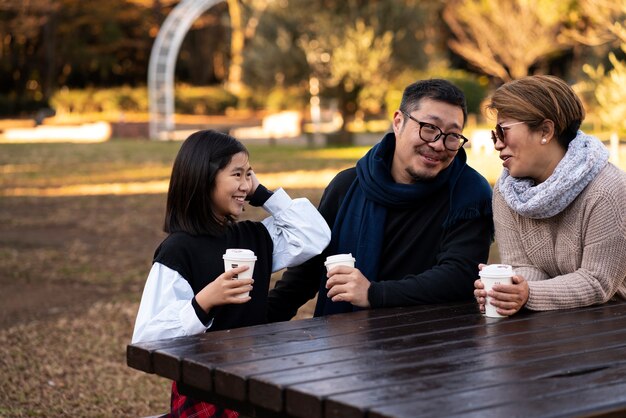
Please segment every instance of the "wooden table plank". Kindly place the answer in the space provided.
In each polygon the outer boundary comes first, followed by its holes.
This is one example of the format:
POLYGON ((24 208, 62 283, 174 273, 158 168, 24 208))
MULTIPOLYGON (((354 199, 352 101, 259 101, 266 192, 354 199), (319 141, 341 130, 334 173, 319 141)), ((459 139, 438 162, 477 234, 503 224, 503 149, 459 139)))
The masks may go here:
MULTIPOLYGON (((174 354, 183 351, 185 347, 191 347, 199 341, 210 340, 218 340, 218 344, 228 340, 268 334, 267 333, 266 325, 239 328, 230 330, 218 331, 219 334, 207 333, 156 341, 145 342, 127 345, 127 362, 129 366, 149 373, 154 373, 152 355, 157 349, 164 353, 170 351, 174 354), (219 335, 219 339, 214 338, 213 335, 219 335)), ((393 310, 365 310, 353 313, 354 320, 364 320, 389 317, 408 312, 408 308, 397 308, 393 310)), ((297 330, 313 326, 307 321, 285 321, 271 324, 272 334, 297 330)), ((426 312, 430 311, 448 314, 458 308, 453 306, 449 307, 422 306, 419 311, 426 312)), ((308 321, 327 321, 329 318, 316 318, 308 321)))
POLYGON ((590 352, 582 351, 561 356, 519 363, 511 367, 490 367, 458 373, 436 375, 399 385, 387 387, 376 392, 372 391, 351 398, 334 397, 326 403, 326 418, 339 417, 389 416, 402 417, 411 417, 416 411, 420 411, 420 416, 449 416, 465 411, 480 408, 490 407, 506 401, 533 401, 533 397, 539 397, 552 392, 571 392, 584 388, 595 379, 599 382, 606 380, 610 383, 617 383, 626 381, 624 354, 626 349, 626 342, 607 350, 590 352), (565 366, 572 368, 570 374, 563 374, 565 366), (359 404, 364 399, 368 399, 367 405, 359 404))
MULTIPOLYGON (((363 416, 368 404, 373 403, 402 402, 404 396, 414 397, 416 393, 426 393, 430 396, 445 396, 449 390, 460 390, 469 386, 492 385, 511 379, 519 379, 522 373, 538 375, 548 372, 555 374, 562 370, 564 361, 570 361, 578 367, 589 367, 589 363, 575 363, 583 360, 588 362, 589 359, 583 350, 565 356, 555 356, 551 362, 534 363, 529 357, 536 353, 530 353, 528 358, 522 359, 518 368, 505 368, 495 366, 503 358, 507 360, 509 356, 504 353, 493 353, 488 356, 459 360, 453 364, 445 362, 415 367, 410 366, 392 371, 374 371, 341 379, 329 379, 328 385, 335 385, 335 391, 328 391, 329 386, 315 385, 326 389, 317 398, 310 392, 311 386, 305 388, 306 392, 288 388, 286 394, 286 409, 288 413, 300 418, 320 417, 324 416, 321 410, 320 398, 331 397, 335 402, 326 408, 327 416, 363 416)), ((621 356, 626 348, 626 343, 620 343, 615 349, 621 356)), ((604 367, 605 363, 593 367, 604 367)), ((602 353, 611 351, 606 349, 602 353)), ((599 353, 592 353, 594 357, 599 353)))
MULTIPOLYGON (((538 327, 539 321, 533 323, 532 329, 543 330, 543 334, 532 339, 533 332, 526 331, 530 328, 522 320, 516 325, 510 322, 501 322, 493 326, 511 329, 515 326, 522 332, 520 334, 492 333, 485 327, 478 328, 479 334, 472 341, 478 342, 470 350, 462 345, 455 351, 443 352, 443 358, 440 354, 441 346, 421 346, 424 350, 422 355, 412 361, 406 361, 388 366, 383 361, 376 364, 385 371, 352 372, 349 366, 341 366, 341 374, 330 377, 317 375, 309 379, 303 378, 310 375, 304 373, 294 379, 302 383, 295 383, 273 376, 268 380, 272 383, 280 382, 283 387, 288 386, 285 390, 286 406, 287 411, 297 417, 321 417, 322 413, 319 399, 338 394, 342 388, 349 388, 349 391, 376 391, 386 384, 395 384, 413 379, 422 379, 426 376, 444 372, 452 362, 459 368, 464 367, 469 369, 480 368, 481 364, 476 358, 477 353, 487 350, 499 350, 534 344, 547 338, 553 339, 558 336, 562 338, 578 338, 581 325, 568 320, 562 315, 544 316, 547 324, 554 324, 563 321, 565 328, 558 334, 550 328, 538 327), (500 335, 496 338, 484 338, 486 334, 500 335)), ((584 330, 592 332, 603 322, 610 322, 605 312, 590 311, 579 317, 587 320, 591 325, 584 330)), ((558 343, 553 344, 533 349, 533 353, 539 350, 560 350, 558 343)), ((623 325, 626 325, 626 316, 620 316, 623 325)), ((361 402, 367 403, 368 397, 363 395, 361 402)), ((252 380, 262 379, 262 376, 255 376, 252 380)), ((607 329, 613 329, 614 325, 610 324, 607 329)), ((622 309, 617 312, 625 313, 626 309, 622 309)), ((578 349, 579 345, 574 345, 572 349, 578 349)), ((592 346, 597 342, 591 341, 592 346)))
MULTIPOLYGON (((318 324, 327 322, 328 318, 317 318, 307 321, 291 321, 272 324, 270 332, 267 325, 261 325, 206 333, 188 337, 176 338, 163 342, 160 347, 153 349, 150 343, 136 345, 142 348, 144 357, 146 356, 145 351, 149 351, 149 358, 154 372, 162 376, 175 380, 180 380, 182 375, 180 362, 182 358, 192 358, 197 355, 210 356, 247 350, 246 348, 253 345, 257 347, 279 344, 283 341, 301 338, 302 335, 312 338, 309 330, 323 330, 318 324)), ((356 320, 366 320, 389 315, 381 312, 373 312, 361 311, 354 314, 356 320)), ((133 363, 146 363, 145 359, 132 358, 133 363)))
MULTIPOLYGON (((305 321, 289 321, 272 324, 226 330, 151 342, 132 344, 127 347, 127 364, 131 367, 150 373, 155 373, 178 381, 181 377, 180 359, 197 351, 199 344, 207 353, 242 349, 252 336, 255 344, 280 344, 275 334, 292 333, 309 329, 322 329, 326 323, 343 322, 330 317, 309 319, 305 321), (158 370, 154 370, 155 356, 158 370)), ((458 314, 459 309, 472 312, 473 307, 450 305, 424 306, 414 308, 402 308, 371 310, 363 310, 349 314, 355 323, 370 321, 384 320, 396 318, 399 322, 404 315, 421 315, 425 318, 431 316, 439 318, 458 314)), ((315 338, 313 334, 308 334, 307 338, 315 338)))
POLYGON ((625 382, 626 365, 622 362, 610 367, 592 373, 573 375, 565 380, 561 378, 542 378, 531 381, 527 380, 511 381, 495 385, 467 390, 437 397, 425 399, 418 403, 414 401, 395 405, 389 403, 386 407, 376 408, 370 413, 370 417, 392 416, 397 417, 411 417, 418 409, 421 416, 428 417, 464 415, 480 415, 491 409, 500 408, 513 404, 529 403, 542 402, 546 396, 552 397, 576 395, 577 392, 585 391, 590 387, 613 386, 625 382))
MULTIPOLYGON (((482 409, 474 411, 464 411, 453 416, 469 418, 532 417, 540 418, 565 417, 605 417, 624 418, 626 409, 626 383, 623 379, 615 384, 581 387, 579 391, 554 395, 548 395, 529 401, 522 400, 514 403, 505 404, 488 409, 482 409)), ((392 418, 400 418, 395 414, 392 418)), ((379 418, 375 415, 371 418, 379 418)))
MULTIPOLYGON (((265 335, 271 343, 261 344, 257 341, 226 351, 211 352, 206 347, 196 350, 174 351, 157 351, 154 355, 162 365, 170 365, 171 369, 178 371, 179 361, 183 356, 185 360, 182 365, 182 380, 191 385, 208 390, 213 387, 217 393, 238 400, 247 399, 247 381, 246 376, 231 373, 225 368, 243 365, 239 370, 248 373, 258 373, 270 367, 275 370, 279 367, 292 367, 300 361, 292 357, 306 353, 325 355, 330 349, 359 345, 366 339, 383 339, 406 335, 411 332, 421 332, 420 329, 433 330, 441 326, 442 322, 449 321, 459 324, 473 325, 478 317, 474 306, 467 306, 461 310, 454 308, 458 316, 452 320, 441 316, 445 308, 425 311, 416 311, 398 310, 388 311, 388 315, 374 318, 360 319, 355 314, 353 322, 331 316, 322 324, 316 324, 296 332, 265 335), (254 366, 265 360, 265 369, 260 370, 254 366), (209 380, 213 380, 214 386, 209 385, 209 380)), ((159 374, 171 378, 179 376, 160 368, 159 374)), ((347 314, 350 318, 354 314, 347 314)))
POLYGON ((205 338, 206 334, 198 334, 198 335, 187 337, 174 338, 166 341, 162 340, 150 342, 132 344, 127 346, 127 365, 136 369, 149 373, 154 373, 153 359, 152 356, 155 350, 179 346, 188 346, 192 345, 198 340, 205 338))
MULTIPOLYGON (((127 346, 127 364, 131 367, 150 373, 154 373, 153 363, 153 354, 158 351, 165 352, 180 353, 196 345, 207 341, 216 343, 218 345, 223 344, 232 339, 249 338, 247 337, 264 334, 268 331, 257 326, 241 328, 231 330, 221 331, 219 340, 212 338, 212 333, 205 333, 188 336, 156 341, 144 342, 133 344, 127 346)), ((273 331, 277 333, 282 332, 287 332, 311 326, 300 321, 290 321, 273 324, 273 331)))
MULTIPOLYGON (((324 380, 369 371, 372 364, 383 365, 388 368, 400 368, 413 364, 417 366, 440 359, 447 361, 453 361, 457 358, 469 357, 485 352, 504 350, 527 345, 536 345, 548 337, 552 338, 555 342, 572 337, 574 328, 556 331, 549 330, 529 335, 519 335, 505 341, 502 336, 492 343, 493 347, 478 346, 469 334, 468 338, 454 340, 436 347, 425 345, 425 340, 394 340, 395 344, 405 347, 402 351, 392 349, 389 344, 378 350, 372 344, 363 346, 359 349, 342 352, 337 358, 309 366, 304 366, 251 376, 249 380, 250 399, 252 403, 277 411, 281 409, 284 388, 290 385, 312 381, 324 380), (386 361, 389 356, 393 356, 392 362, 386 361)), ((576 331, 585 332, 590 331, 598 333, 613 330, 608 326, 602 327, 595 323, 582 328, 578 327, 576 331)), ((316 359, 312 356, 297 356, 305 363, 315 363, 316 359)), ((626 319, 623 323, 626 329, 626 319)))

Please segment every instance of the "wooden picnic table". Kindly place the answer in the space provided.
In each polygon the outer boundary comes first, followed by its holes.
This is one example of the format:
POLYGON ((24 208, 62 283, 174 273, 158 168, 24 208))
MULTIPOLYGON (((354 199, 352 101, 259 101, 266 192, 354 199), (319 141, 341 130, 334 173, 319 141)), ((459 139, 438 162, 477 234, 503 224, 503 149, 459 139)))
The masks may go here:
POLYGON ((482 316, 474 303, 371 310, 222 331, 127 346, 127 362, 130 367, 178 381, 180 390, 197 398, 219 403, 253 417, 346 418, 421 417, 626 417, 626 302, 612 302, 601 306, 548 312, 523 311, 510 318, 493 319, 482 316))

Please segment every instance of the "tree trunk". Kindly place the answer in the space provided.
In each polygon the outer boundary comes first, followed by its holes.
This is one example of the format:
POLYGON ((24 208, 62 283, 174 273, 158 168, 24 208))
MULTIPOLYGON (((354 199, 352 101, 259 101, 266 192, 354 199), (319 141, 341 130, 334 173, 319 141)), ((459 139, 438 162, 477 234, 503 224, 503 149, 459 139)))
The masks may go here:
POLYGON ((56 89, 56 83, 55 74, 57 69, 56 58, 56 49, 57 33, 56 29, 57 21, 57 12, 54 11, 47 20, 43 28, 43 50, 44 62, 42 82, 42 92, 45 103, 48 103, 53 91, 56 89))
POLYGON ((244 44, 244 34, 241 17, 241 9, 239 4, 239 0, 227 0, 231 24, 231 59, 229 68, 227 88, 236 95, 240 92, 242 87, 241 83, 242 77, 243 52, 244 44))
POLYGON ((347 91, 341 83, 338 89, 339 105, 339 109, 342 119, 342 125, 339 131, 328 135, 327 140, 327 144, 341 146, 350 146, 354 144, 354 136, 352 132, 348 130, 348 122, 353 119, 357 109, 356 102, 360 88, 356 87, 351 91, 347 91))

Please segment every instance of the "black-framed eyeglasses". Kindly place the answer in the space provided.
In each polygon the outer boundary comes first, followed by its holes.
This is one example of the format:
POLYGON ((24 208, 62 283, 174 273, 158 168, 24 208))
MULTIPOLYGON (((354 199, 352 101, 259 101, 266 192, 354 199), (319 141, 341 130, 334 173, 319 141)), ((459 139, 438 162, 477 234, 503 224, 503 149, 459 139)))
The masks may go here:
POLYGON ((504 143, 505 137, 505 133, 504 128, 508 128, 517 125, 525 123, 527 123, 523 121, 519 121, 521 122, 514 122, 506 125, 496 124, 495 128, 496 129, 491 131, 492 140, 495 146, 497 140, 499 140, 504 143))
POLYGON ((431 143, 435 142, 441 138, 445 148, 451 151, 456 151, 463 147, 464 144, 468 142, 468 139, 459 133, 444 133, 438 126, 425 122, 421 122, 406 112, 402 110, 401 111, 404 115, 419 125, 419 136, 423 141, 431 143))

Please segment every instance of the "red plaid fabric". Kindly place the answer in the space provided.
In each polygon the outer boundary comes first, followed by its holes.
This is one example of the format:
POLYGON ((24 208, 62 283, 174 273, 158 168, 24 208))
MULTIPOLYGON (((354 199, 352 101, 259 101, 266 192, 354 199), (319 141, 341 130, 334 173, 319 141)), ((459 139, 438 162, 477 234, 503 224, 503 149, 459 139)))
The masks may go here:
POLYGON ((239 418, 239 413, 235 411, 219 407, 210 403, 199 401, 179 393, 177 387, 176 382, 173 381, 171 395, 171 412, 164 417, 179 418, 239 418))

